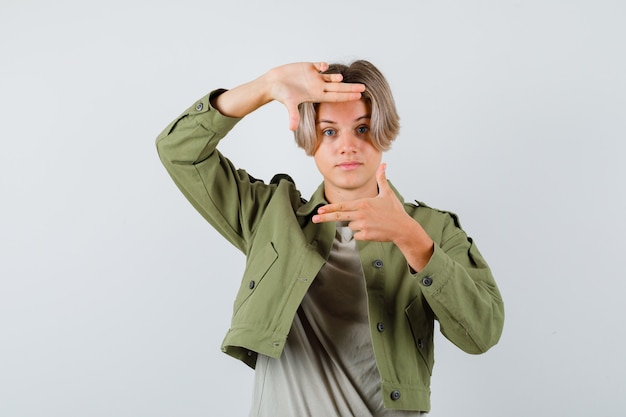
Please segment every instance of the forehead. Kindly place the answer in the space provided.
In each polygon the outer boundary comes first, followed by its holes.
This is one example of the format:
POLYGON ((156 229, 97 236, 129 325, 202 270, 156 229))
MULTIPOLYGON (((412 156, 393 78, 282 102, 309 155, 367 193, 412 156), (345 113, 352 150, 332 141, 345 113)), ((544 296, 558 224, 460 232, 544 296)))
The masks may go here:
POLYGON ((370 106, 363 100, 354 100, 356 101, 338 102, 329 102, 319 103, 316 114, 316 122, 318 123, 329 122, 327 123, 348 122, 355 121, 355 120, 370 116, 370 106))

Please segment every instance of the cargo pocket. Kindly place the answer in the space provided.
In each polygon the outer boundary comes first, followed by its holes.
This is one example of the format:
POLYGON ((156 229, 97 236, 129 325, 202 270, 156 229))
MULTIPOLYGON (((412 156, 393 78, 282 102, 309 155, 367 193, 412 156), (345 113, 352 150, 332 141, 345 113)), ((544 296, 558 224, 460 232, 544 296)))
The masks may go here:
POLYGON ((434 363, 434 347, 433 343, 434 329, 434 319, 425 312, 419 299, 415 299, 405 310, 412 333, 416 349, 429 375, 432 375, 434 363))
POLYGON ((278 257, 278 255, 271 241, 256 252, 251 254, 250 260, 247 263, 246 268, 241 283, 239 291, 235 300, 234 311, 235 314, 248 299, 261 283, 267 273, 278 257))

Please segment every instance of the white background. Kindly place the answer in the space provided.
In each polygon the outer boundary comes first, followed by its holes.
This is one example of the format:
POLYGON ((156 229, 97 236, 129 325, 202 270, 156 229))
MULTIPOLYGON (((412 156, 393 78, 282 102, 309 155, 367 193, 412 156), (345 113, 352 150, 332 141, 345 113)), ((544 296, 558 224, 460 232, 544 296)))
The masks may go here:
MULTIPOLYGON (((455 212, 490 263, 505 300, 507 318, 501 342, 485 355, 471 357, 438 336, 431 416, 623 416, 626 404, 624 233, 626 106, 626 3, 617 0, 421 1, 320 0, 316 1, 55 1, 1 0, 0 13, 0 417, 75 417, 246 416, 250 402, 253 372, 220 352, 244 259, 207 225, 178 191, 157 158, 154 141, 159 132, 184 109, 211 89, 241 84, 282 63, 305 60, 349 61, 361 57, 376 63, 391 82, 402 119, 402 132, 387 156, 389 178, 406 197, 455 212)), ((267 182, 275 172, 290 172, 307 197, 321 180, 313 164, 293 143, 284 108, 272 103, 241 122, 221 148, 234 162, 267 182)))

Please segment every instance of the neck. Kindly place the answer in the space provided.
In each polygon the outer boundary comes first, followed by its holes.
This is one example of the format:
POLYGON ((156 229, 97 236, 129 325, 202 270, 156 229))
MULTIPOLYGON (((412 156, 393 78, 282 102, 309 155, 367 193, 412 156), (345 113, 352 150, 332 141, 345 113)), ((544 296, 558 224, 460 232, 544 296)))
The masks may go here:
POLYGON ((325 184, 324 190, 325 198, 330 204, 340 203, 362 199, 376 197, 378 194, 378 189, 377 185, 372 189, 364 190, 360 189, 358 190, 336 189, 325 184))

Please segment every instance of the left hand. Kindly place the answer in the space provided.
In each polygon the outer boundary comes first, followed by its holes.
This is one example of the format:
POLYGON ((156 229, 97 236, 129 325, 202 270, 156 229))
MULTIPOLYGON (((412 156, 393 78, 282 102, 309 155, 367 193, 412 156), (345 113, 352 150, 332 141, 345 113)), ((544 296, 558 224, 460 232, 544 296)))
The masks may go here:
POLYGON ((402 203, 397 197, 389 185, 385 174, 386 164, 381 164, 377 171, 376 175, 378 186, 378 195, 374 197, 333 204, 326 205, 318 209, 318 214, 313 216, 313 223, 348 221, 350 229, 354 231, 354 239, 384 242, 393 241, 408 221, 414 221, 405 211, 402 203))
POLYGON ((434 243, 420 224, 409 215, 404 209, 403 203, 397 198, 387 181, 385 173, 386 164, 381 164, 376 175, 379 191, 376 197, 326 205, 319 208, 318 213, 311 218, 314 223, 348 221, 350 229, 354 231, 354 239, 383 242, 393 242, 400 250, 413 271, 421 271, 428 263, 434 251, 434 243))

